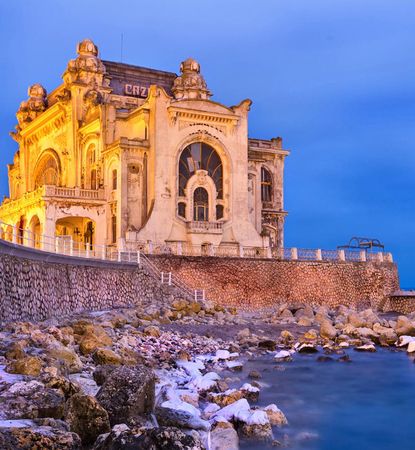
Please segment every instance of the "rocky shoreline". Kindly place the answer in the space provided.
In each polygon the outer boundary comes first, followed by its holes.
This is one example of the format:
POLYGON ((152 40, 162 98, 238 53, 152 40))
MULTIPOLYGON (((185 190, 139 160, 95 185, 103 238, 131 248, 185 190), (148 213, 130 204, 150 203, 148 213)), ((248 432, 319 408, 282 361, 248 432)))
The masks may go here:
POLYGON ((345 307, 329 310, 323 306, 285 305, 253 314, 176 299, 167 304, 149 304, 142 307, 82 314, 71 318, 54 319, 40 323, 18 322, 4 324, 0 329, 0 448, 5 449, 155 449, 238 449, 240 440, 260 440, 270 445, 287 445, 281 438, 288 419, 275 403, 262 408, 256 405, 261 389, 261 373, 253 369, 248 380, 240 380, 238 374, 247 359, 266 354, 272 356, 277 364, 286 364, 298 353, 315 353, 319 361, 334 360, 342 362, 349 360, 345 348, 373 352, 378 345, 405 348, 410 353, 415 352, 415 315, 403 316, 379 313, 372 310, 356 311, 345 307))

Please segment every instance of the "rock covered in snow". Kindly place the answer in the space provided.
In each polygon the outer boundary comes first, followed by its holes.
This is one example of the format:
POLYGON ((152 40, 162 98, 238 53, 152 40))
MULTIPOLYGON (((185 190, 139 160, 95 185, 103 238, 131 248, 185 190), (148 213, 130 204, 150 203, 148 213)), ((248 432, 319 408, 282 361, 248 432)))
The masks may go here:
POLYGON ((271 424, 271 425, 276 426, 280 426, 288 424, 287 418, 286 417, 282 411, 274 404, 270 404, 263 409, 266 413, 271 424))

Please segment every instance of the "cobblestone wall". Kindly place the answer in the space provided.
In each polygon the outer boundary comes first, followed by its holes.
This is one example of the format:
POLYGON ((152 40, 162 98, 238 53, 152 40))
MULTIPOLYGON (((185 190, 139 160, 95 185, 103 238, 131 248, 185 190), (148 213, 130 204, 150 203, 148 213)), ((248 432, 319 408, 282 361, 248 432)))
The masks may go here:
POLYGON ((6 254, 13 247, 9 244, 0 243, 0 321, 19 320, 40 320, 51 317, 58 317, 86 310, 93 311, 132 305, 154 300, 161 300, 165 294, 158 282, 134 265, 99 262, 87 263, 79 259, 55 255, 51 255, 26 249, 18 250, 28 257, 6 254))
POLYGON ((240 307, 250 310, 260 307, 266 307, 279 303, 289 302, 293 303, 297 302, 335 306, 342 304, 357 307, 381 307, 390 293, 400 288, 396 264, 390 263, 280 261, 230 258, 175 257, 152 256, 152 260, 161 270, 171 271, 186 284, 195 288, 205 289, 207 298, 222 305, 240 307))
POLYGON ((406 315, 415 312, 415 294, 407 295, 392 296, 385 302, 384 311, 392 311, 400 313, 406 315))

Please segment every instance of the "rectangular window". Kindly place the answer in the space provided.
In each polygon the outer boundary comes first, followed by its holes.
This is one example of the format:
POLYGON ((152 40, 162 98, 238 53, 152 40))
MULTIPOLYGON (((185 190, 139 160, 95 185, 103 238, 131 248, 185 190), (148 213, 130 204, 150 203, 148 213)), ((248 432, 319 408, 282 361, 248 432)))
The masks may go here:
POLYGON ((117 239, 117 220, 115 215, 113 215, 111 219, 112 237, 112 243, 115 244, 117 239))
POLYGON ((117 190, 117 170, 113 170, 112 173, 112 188, 113 190, 117 190))

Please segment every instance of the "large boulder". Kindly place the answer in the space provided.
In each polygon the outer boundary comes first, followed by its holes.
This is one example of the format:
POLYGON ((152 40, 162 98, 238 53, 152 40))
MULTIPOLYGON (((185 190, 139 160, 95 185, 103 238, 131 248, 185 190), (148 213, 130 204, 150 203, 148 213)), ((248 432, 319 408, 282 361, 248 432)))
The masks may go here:
POLYGON ((239 438, 237 433, 235 429, 231 423, 227 421, 221 421, 216 423, 210 434, 210 450, 239 450, 239 438))
POLYGON ((415 336, 415 324, 411 321, 405 316, 399 316, 396 325, 395 330, 398 336, 404 335, 415 336))
POLYGON ((108 412, 111 425, 123 423, 135 425, 137 418, 140 423, 140 417, 152 412, 154 406, 155 394, 155 377, 152 371, 144 366, 127 367, 123 366, 112 371, 111 376, 107 378, 95 397, 99 402, 108 412))
POLYGON ((122 358, 116 353, 110 349, 104 348, 98 348, 93 355, 93 359, 96 364, 101 365, 120 365, 122 362, 122 358))
POLYGON ((83 365, 79 357, 75 352, 75 351, 59 343, 57 343, 52 345, 47 348, 47 355, 52 359, 56 360, 58 366, 62 369, 64 373, 77 373, 82 371, 83 365))
POLYGON ((61 391, 45 387, 42 383, 33 380, 29 382, 18 382, 14 384, 7 389, 2 391, 0 395, 0 418, 9 419, 15 419, 28 418, 32 419, 50 417, 50 418, 61 419, 64 412, 65 399, 64 395, 61 391))
POLYGON ((351 312, 348 316, 348 323, 352 325, 353 327, 357 328, 366 327, 366 320, 357 313, 355 312, 351 312))
POLYGON ((148 429, 144 429, 141 434, 134 432, 124 425, 114 428, 110 433, 99 438, 97 440, 93 447, 93 450, 181 450, 203 450, 204 448, 199 438, 195 435, 188 435, 177 428, 171 427, 160 427, 148 429))
POLYGON ((320 335, 324 338, 333 340, 337 336, 337 332, 336 328, 332 325, 331 321, 326 319, 326 320, 321 321, 320 328, 320 335))
POLYGON ((94 352, 97 348, 105 346, 111 346, 113 342, 111 338, 102 326, 96 325, 88 325, 83 329, 84 331, 80 338, 77 337, 79 343, 79 347, 80 351, 83 355, 87 355, 94 352))
POLYGON ((42 366, 42 362, 40 358, 36 356, 24 356, 22 358, 10 361, 6 368, 6 371, 12 374, 18 374, 32 376, 39 376, 42 366))
POLYGON ((69 425, 71 430, 79 435, 84 445, 92 444, 100 434, 106 433, 111 431, 108 413, 97 401, 94 397, 78 393, 74 395, 67 401, 65 411, 65 420, 69 425))
POLYGON ((210 423, 206 421, 187 411, 163 407, 157 407, 155 411, 155 415, 158 423, 161 426, 182 428, 199 430, 210 431, 210 423))
POLYGON ((81 441, 78 435, 72 432, 65 431, 48 426, 26 427, 17 427, 0 427, 0 448, 3 450, 30 449, 55 450, 63 449, 68 450, 81 450, 81 441))

